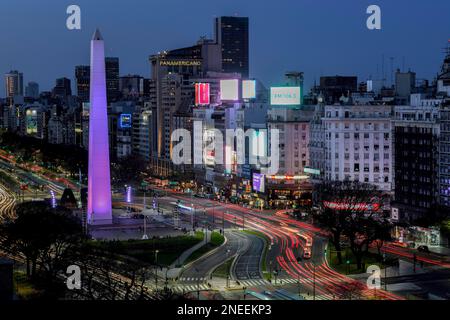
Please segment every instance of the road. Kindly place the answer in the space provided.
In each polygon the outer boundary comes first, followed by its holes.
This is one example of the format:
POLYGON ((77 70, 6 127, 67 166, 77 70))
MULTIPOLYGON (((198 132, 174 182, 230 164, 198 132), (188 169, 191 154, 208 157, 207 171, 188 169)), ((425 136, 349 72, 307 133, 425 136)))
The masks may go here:
POLYGON ((5 219, 9 219, 14 217, 14 208, 16 200, 16 199, 15 195, 8 190, 4 185, 0 184, 0 221, 5 219))
MULTIPOLYGON (((308 292, 320 299, 337 299, 346 296, 346 292, 351 292, 357 290, 362 299, 373 299, 373 291, 368 289, 364 283, 341 274, 333 270, 327 263, 324 252, 326 241, 323 240, 325 235, 322 230, 304 222, 293 219, 286 212, 278 211, 274 215, 273 211, 258 211, 245 208, 229 203, 221 203, 206 199, 190 197, 190 195, 169 192, 169 199, 180 200, 184 203, 189 203, 197 208, 202 208, 206 215, 210 216, 208 223, 212 222, 210 218, 214 214, 216 219, 221 216, 230 225, 257 231, 263 234, 270 242, 270 247, 268 258, 271 271, 278 270, 278 274, 274 280, 274 283, 282 281, 287 282, 297 281, 301 291, 308 292), (312 239, 312 258, 298 260, 307 244, 299 234, 312 239), (210 209, 214 205, 214 210, 210 209)), ((377 290, 377 298, 386 299, 402 299, 402 297, 383 290, 377 290)), ((215 226, 220 228, 221 223, 216 221, 215 226)), ((260 290, 265 290, 263 285, 260 290)))
POLYGON ((239 236, 244 238, 245 246, 239 255, 236 259, 234 263, 232 272, 234 276, 237 280, 260 279, 262 278, 261 271, 261 259, 264 247, 264 240, 259 237, 255 235, 249 234, 244 234, 239 236))
POLYGON ((207 281, 210 277, 213 271, 227 260, 235 256, 243 245, 243 239, 234 232, 227 231, 225 235, 227 243, 218 249, 212 254, 208 256, 204 256, 198 260, 186 269, 183 272, 181 276, 181 282, 202 281, 207 281))

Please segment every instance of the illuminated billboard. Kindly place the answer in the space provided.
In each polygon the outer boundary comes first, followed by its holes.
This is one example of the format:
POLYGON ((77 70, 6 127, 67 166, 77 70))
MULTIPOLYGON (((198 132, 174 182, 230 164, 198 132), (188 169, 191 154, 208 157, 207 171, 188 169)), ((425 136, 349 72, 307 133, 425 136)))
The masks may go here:
POLYGON ((227 80, 220 80, 220 96, 222 101, 235 101, 239 100, 239 80, 237 79, 231 79, 227 80))
POLYGON ((131 128, 132 126, 132 118, 131 114, 121 114, 120 116, 120 120, 119 122, 120 128, 131 128))
POLYGON ((301 88, 299 87, 271 87, 270 92, 271 105, 300 105, 301 103, 301 88))
POLYGON ((37 111, 35 110, 27 110, 26 113, 26 130, 27 134, 36 134, 37 132, 37 121, 38 123, 37 115, 37 111))
POLYGON ((320 170, 318 169, 316 169, 305 167, 304 170, 305 173, 308 173, 316 175, 320 175, 320 170))
POLYGON ((210 103, 210 84, 208 83, 196 83, 195 86, 195 104, 196 106, 203 105, 209 105, 210 103))
POLYGON ((256 81, 254 80, 243 80, 242 83, 242 98, 245 99, 254 99, 256 96, 256 81))
POLYGON ((378 211, 381 209, 381 205, 378 203, 364 203, 366 202, 358 203, 353 203, 345 201, 343 202, 323 201, 324 207, 335 210, 342 211, 378 211))
POLYGON ((265 179, 263 174, 255 173, 253 173, 253 180, 252 178, 253 183, 252 183, 254 191, 264 193, 265 191, 265 179))

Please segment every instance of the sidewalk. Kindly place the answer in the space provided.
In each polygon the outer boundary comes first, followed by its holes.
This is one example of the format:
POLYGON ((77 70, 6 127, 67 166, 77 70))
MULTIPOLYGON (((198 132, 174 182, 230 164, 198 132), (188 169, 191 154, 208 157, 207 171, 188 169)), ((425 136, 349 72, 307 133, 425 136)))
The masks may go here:
MULTIPOLYGON (((413 263, 407 261, 399 260, 399 267, 389 267, 385 269, 380 269, 380 275, 382 279, 386 277, 388 278, 395 277, 412 275, 425 273, 430 271, 420 267, 420 263, 416 263, 415 272, 413 263)), ((367 273, 361 273, 359 274, 348 275, 352 278, 358 280, 367 280, 370 275, 367 273)))

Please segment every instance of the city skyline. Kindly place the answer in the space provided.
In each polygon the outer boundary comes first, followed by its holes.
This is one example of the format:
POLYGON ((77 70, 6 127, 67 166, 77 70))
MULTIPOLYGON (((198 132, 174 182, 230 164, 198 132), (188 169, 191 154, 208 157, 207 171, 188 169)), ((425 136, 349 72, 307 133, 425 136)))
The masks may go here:
POLYGON ((260 79, 267 87, 282 80, 282 71, 298 70, 305 72, 305 84, 307 89, 323 75, 357 75, 359 82, 369 78, 379 79, 383 68, 382 59, 384 55, 384 72, 387 85, 391 80, 391 68, 395 71, 396 67, 414 70, 420 79, 432 80, 439 70, 442 53, 447 41, 449 24, 443 15, 450 6, 443 1, 435 4, 437 8, 433 14, 433 24, 404 24, 397 27, 397 20, 409 14, 409 21, 419 21, 422 14, 421 5, 398 0, 394 5, 383 0, 378 3, 382 10, 382 30, 370 31, 365 27, 367 2, 338 5, 328 1, 324 3, 292 3, 284 1, 273 4, 262 3, 256 8, 253 3, 240 4, 236 1, 232 1, 209 4, 203 1, 191 5, 183 16, 176 5, 179 1, 153 4, 154 11, 165 12, 164 17, 160 17, 145 9, 147 5, 134 2, 126 8, 130 11, 128 18, 120 16, 124 7, 118 4, 104 15, 97 14, 98 6, 82 1, 77 2, 81 8, 82 30, 69 31, 65 27, 65 10, 68 4, 64 3, 53 6, 46 6, 19 0, 16 5, 0 6, 0 10, 9 13, 0 24, 6 30, 9 16, 22 17, 24 21, 33 21, 24 24, 6 34, 8 40, 19 38, 25 41, 12 41, 0 54, 0 68, 4 74, 11 70, 18 70, 24 73, 24 85, 32 80, 40 84, 41 91, 50 91, 56 78, 67 77, 73 80, 75 65, 87 65, 89 61, 86 44, 96 27, 100 27, 110 40, 105 55, 119 58, 121 62, 121 75, 134 74, 149 77, 150 69, 147 57, 160 51, 193 45, 202 36, 214 38, 213 22, 216 16, 235 15, 249 17, 250 43, 250 77, 260 79), (34 24, 58 45, 54 47, 30 31, 34 24), (37 64, 30 54, 38 51, 42 63, 37 64), (411 34, 421 37, 420 47, 410 38, 411 34), (26 4, 27 10, 18 12, 18 5, 26 4), (290 29, 299 31, 298 36, 293 38, 290 29), (161 30, 162 25, 164 33, 153 34, 152 30, 161 30), (162 19, 173 20, 177 23, 166 24, 162 19), (61 46, 62 39, 67 39, 69 45, 61 46), (277 11, 274 6, 290 10, 277 11), (277 23, 265 23, 275 18, 277 23), (29 14, 41 19, 30 19, 29 14), (28 50, 31 44, 34 50, 28 50))

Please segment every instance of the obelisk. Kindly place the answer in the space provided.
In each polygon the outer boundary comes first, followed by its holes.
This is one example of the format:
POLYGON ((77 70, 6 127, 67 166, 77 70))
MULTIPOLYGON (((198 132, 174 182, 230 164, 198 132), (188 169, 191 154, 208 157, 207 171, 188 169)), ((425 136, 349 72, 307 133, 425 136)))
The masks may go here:
POLYGON ((107 107, 105 70, 104 41, 98 29, 91 40, 90 81, 90 98, 89 121, 89 148, 88 171, 88 222, 93 225, 112 224, 112 213, 110 171, 109 146, 108 130, 107 107))

